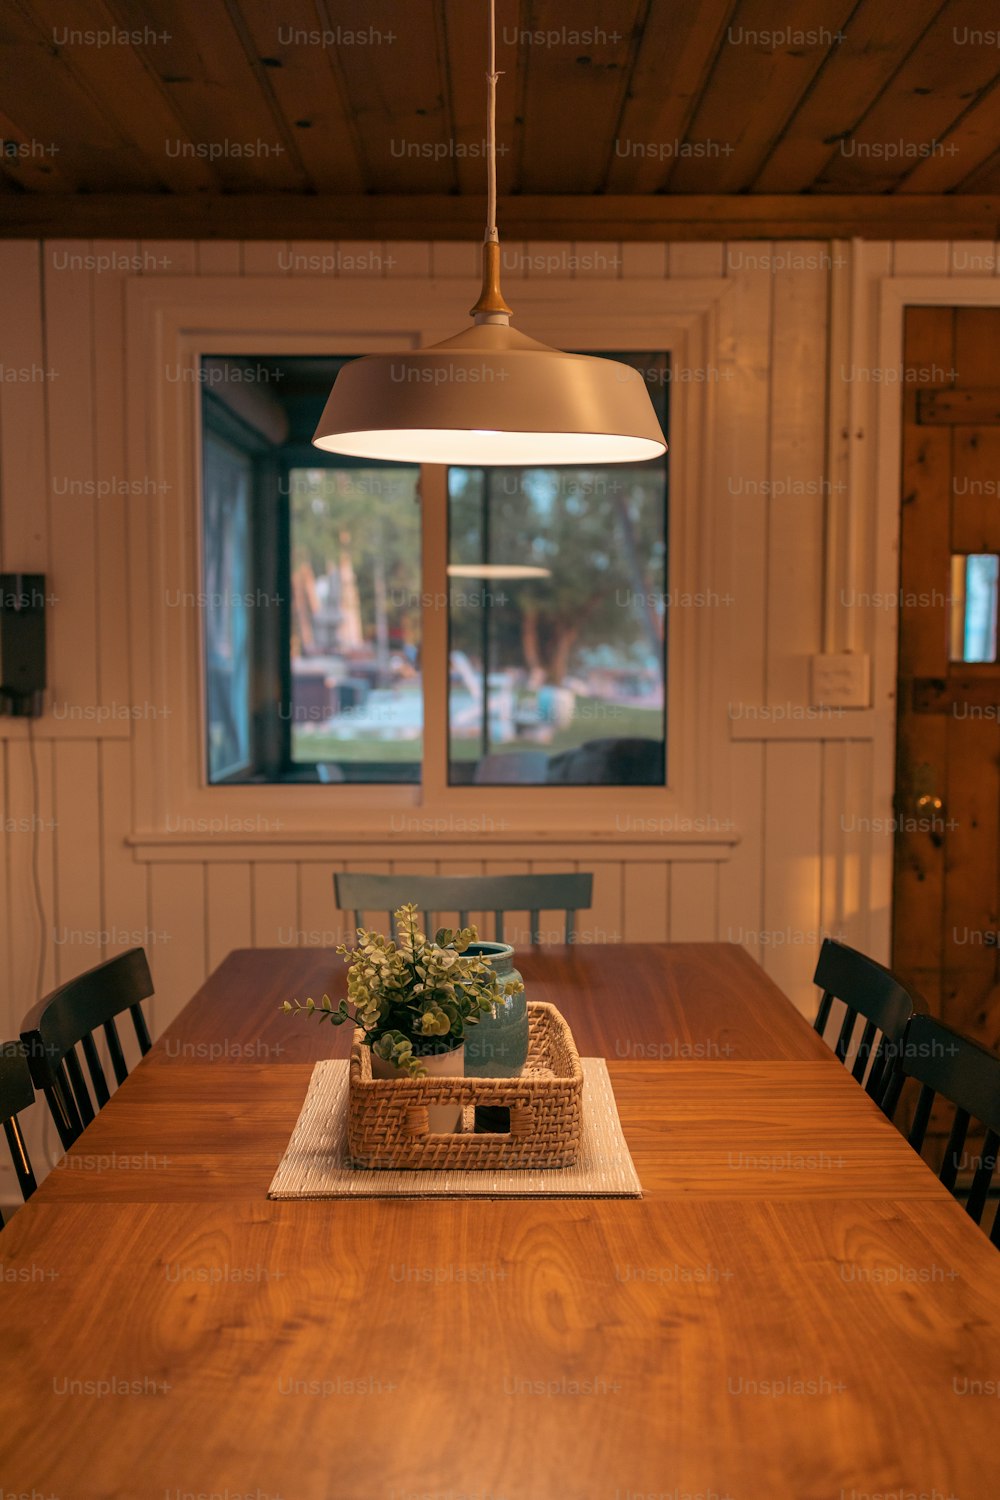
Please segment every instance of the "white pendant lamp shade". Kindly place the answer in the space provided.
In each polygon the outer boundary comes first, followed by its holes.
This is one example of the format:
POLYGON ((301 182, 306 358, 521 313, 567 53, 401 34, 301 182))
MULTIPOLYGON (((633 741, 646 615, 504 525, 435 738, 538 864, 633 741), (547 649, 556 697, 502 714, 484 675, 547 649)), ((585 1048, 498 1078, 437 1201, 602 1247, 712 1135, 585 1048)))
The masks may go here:
POLYGON ((561 352, 534 341, 509 326, 511 312, 499 288, 500 250, 496 225, 495 62, 495 0, 490 0, 489 65, 487 76, 488 191, 482 291, 471 313, 475 325, 429 348, 363 357, 345 364, 338 375, 313 440, 315 446, 337 453, 375 460, 464 465, 609 464, 653 459, 667 447, 641 375, 631 368, 611 360, 561 352))
POLYGON ((666 450, 661 430, 641 375, 633 368, 611 360, 553 350, 503 323, 483 322, 427 349, 359 358, 344 366, 337 378, 313 440, 320 449, 371 459, 463 465, 609 464, 655 458, 666 450))

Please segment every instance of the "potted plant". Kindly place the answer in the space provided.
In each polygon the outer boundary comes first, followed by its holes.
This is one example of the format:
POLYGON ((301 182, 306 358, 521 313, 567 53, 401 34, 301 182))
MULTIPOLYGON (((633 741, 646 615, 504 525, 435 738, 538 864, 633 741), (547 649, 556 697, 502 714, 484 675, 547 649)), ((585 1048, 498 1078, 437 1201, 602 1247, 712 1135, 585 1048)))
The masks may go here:
MULTIPOLYGON (((282 1003, 285 1013, 315 1015, 338 1026, 350 1020, 362 1032, 361 1041, 371 1049, 372 1073, 377 1077, 464 1076, 464 1042, 468 1030, 505 1001, 505 991, 493 966, 476 952, 465 952, 477 939, 477 928, 439 929, 431 942, 418 925, 416 905, 409 904, 394 911, 396 939, 359 928, 357 947, 339 946, 337 950, 348 962, 348 995, 334 1006, 326 994, 319 1005, 312 999, 282 1003)), ((442 1105, 443 1117, 431 1122, 431 1130, 453 1131, 459 1111, 442 1105)))

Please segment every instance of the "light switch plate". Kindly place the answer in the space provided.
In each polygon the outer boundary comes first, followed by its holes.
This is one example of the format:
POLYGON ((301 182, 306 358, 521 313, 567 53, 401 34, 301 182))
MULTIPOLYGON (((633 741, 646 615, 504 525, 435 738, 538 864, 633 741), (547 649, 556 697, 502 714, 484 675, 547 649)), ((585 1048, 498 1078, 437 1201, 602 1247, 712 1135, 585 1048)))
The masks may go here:
POLYGON ((824 707, 866 708, 870 706, 870 656, 866 653, 844 653, 816 654, 811 661, 812 672, 811 683, 813 706, 824 707))

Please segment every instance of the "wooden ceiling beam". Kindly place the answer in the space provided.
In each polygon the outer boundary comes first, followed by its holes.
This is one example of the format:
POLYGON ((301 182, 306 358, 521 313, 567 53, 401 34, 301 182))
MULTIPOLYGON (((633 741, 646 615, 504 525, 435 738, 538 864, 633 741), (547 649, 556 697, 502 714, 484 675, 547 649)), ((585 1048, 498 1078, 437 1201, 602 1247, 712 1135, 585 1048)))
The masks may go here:
MULTIPOLYGON (((501 199, 498 217, 502 239, 615 240, 821 239, 858 237, 873 239, 1000 239, 1000 195, 913 195, 524 195, 501 199)), ((5 194, 0 201, 0 238, 65 238, 431 240, 477 239, 482 231, 484 204, 478 196, 437 195, 163 194, 22 194, 5 194)))

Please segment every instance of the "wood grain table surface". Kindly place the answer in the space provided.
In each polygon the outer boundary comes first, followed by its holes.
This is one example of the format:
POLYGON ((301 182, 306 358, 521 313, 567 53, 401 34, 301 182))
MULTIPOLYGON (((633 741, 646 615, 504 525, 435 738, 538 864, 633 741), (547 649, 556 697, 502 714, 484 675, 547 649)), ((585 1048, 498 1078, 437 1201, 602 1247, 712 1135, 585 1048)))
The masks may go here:
POLYGON ((529 995, 561 1006, 585 1054, 606 1056, 643 1200, 355 1200, 271 1202, 265 1196, 302 1104, 315 1059, 346 1054, 348 1034, 281 1017, 285 996, 344 992, 343 964, 329 951, 248 949, 229 956, 0 1237, 3 1328, 0 1397, 0 1496, 158 1500, 563 1500, 994 1500, 1000 1493, 1000 1280, 997 1253, 747 954, 729 945, 615 945, 522 954, 529 995))

